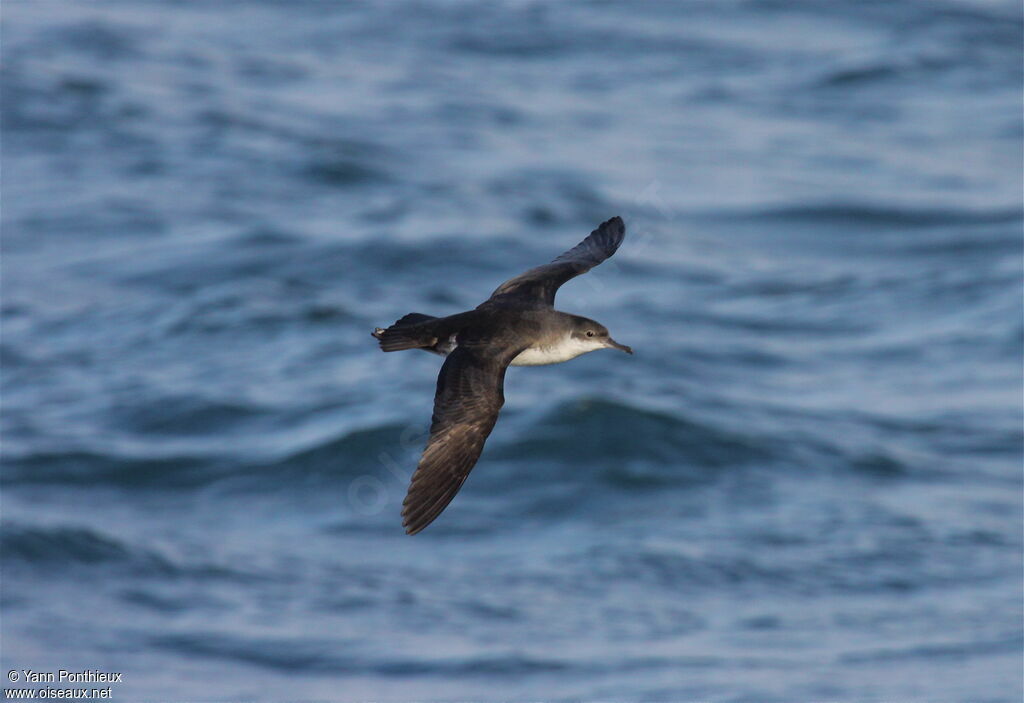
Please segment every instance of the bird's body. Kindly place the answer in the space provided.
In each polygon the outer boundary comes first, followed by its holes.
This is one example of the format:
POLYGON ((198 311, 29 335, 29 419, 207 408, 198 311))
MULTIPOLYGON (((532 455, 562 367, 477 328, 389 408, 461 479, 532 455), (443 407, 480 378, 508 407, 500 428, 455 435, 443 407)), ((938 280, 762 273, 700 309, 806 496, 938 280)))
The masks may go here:
MULTIPOLYGON (((485 305, 478 309, 444 318, 434 318, 417 324, 418 329, 406 328, 406 335, 422 335, 423 349, 445 357, 457 348, 459 332, 470 329, 478 335, 494 339, 502 338, 529 340, 530 344, 510 362, 509 366, 534 366, 561 363, 598 348, 587 340, 573 338, 570 332, 578 317, 557 311, 511 308, 503 309, 485 305)), ((374 336, 383 334, 385 330, 378 328, 374 336)))
POLYGON ((377 328, 373 333, 384 352, 419 348, 447 357, 438 378, 430 437, 413 478, 403 506, 403 523, 409 535, 420 531, 441 513, 455 495, 479 457, 503 403, 503 381, 507 366, 533 366, 560 363, 601 348, 615 348, 632 353, 631 349, 614 341, 602 325, 586 318, 554 310, 554 294, 562 283, 596 266, 614 253, 626 233, 621 219, 616 217, 602 224, 587 239, 550 263, 530 270, 500 285, 489 299, 475 309, 442 318, 410 312, 387 329, 377 328))

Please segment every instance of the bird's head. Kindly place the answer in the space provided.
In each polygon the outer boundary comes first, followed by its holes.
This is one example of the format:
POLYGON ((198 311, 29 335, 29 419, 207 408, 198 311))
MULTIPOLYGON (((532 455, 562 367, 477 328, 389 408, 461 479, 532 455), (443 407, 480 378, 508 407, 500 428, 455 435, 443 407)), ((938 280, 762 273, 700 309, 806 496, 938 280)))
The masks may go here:
POLYGON ((574 316, 571 332, 571 337, 573 341, 587 352, 605 348, 611 348, 620 350, 633 355, 632 348, 617 342, 611 337, 606 327, 593 320, 578 316, 574 316))

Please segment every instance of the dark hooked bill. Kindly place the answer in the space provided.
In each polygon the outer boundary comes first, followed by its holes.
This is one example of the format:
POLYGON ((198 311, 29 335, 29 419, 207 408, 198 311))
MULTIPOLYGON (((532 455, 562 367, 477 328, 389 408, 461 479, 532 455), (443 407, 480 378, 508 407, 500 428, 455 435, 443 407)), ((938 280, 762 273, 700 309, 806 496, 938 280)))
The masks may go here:
POLYGON ((610 348, 615 348, 630 354, 633 354, 633 350, 628 346, 619 343, 609 337, 607 341, 607 346, 610 348))

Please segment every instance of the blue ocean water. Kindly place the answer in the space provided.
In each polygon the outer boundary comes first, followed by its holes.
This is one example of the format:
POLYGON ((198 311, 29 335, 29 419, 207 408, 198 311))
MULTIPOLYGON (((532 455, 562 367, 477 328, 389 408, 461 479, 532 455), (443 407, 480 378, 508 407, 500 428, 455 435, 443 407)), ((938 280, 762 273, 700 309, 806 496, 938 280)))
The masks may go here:
POLYGON ((122 671, 112 694, 124 700, 389 700, 1020 701, 1022 696, 1022 39, 1020 3, 984 0, 587 2, 226 2, 6 0, 2 9, 2 669, 122 671), (617 213, 630 232, 617 257, 559 292, 559 308, 598 319, 638 354, 595 353, 560 366, 509 370, 503 416, 463 491, 435 524, 412 539, 402 533, 398 509, 428 426, 438 359, 422 353, 381 354, 368 332, 411 311, 445 315, 476 306, 502 280, 555 256, 617 213))

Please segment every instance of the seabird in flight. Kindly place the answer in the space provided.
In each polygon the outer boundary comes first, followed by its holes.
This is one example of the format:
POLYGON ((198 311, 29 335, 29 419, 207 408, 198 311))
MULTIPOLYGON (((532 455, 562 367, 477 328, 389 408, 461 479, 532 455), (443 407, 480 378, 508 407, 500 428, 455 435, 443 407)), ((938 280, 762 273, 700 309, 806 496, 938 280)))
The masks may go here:
POLYGON ((501 284, 486 301, 473 310, 441 318, 411 312, 386 329, 376 328, 372 334, 385 352, 413 349, 430 351, 447 357, 439 373, 428 443, 414 473, 402 508, 403 525, 408 535, 419 533, 447 507, 476 463, 504 402, 503 383, 507 366, 530 366, 560 363, 598 349, 613 348, 632 354, 632 349, 613 340, 603 325, 583 317, 554 310, 555 293, 562 284, 600 264, 615 253, 623 240, 626 230, 620 217, 610 218, 576 246, 547 264, 529 270, 501 284))

